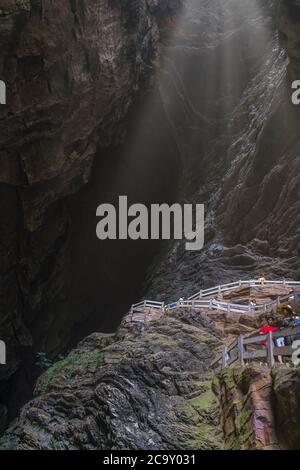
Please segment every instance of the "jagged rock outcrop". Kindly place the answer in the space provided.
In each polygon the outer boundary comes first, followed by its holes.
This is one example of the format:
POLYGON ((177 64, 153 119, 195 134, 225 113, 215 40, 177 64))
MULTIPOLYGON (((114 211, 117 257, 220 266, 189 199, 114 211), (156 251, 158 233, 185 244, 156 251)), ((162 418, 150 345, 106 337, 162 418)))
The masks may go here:
MULTIPOLYGON (((111 150, 122 143, 128 127, 126 120, 138 94, 152 76, 159 53, 164 58, 159 77, 160 96, 156 89, 146 114, 132 121, 132 128, 144 120, 151 131, 135 145, 130 142, 128 153, 141 151, 151 140, 151 153, 165 162, 158 173, 163 187, 176 193, 178 178, 174 164, 182 171, 181 200, 207 203, 206 248, 198 253, 186 253, 182 244, 177 244, 156 263, 148 291, 153 298, 172 301, 206 286, 258 274, 299 278, 299 112, 290 101, 290 79, 298 74, 298 1, 276 2, 237 0, 188 0, 179 23, 171 18, 181 2, 174 0, 121 1, 117 0, 54 2, 5 0, 1 3, 0 47, 6 51, 0 61, 0 75, 8 84, 8 107, 0 107, 0 212, 2 220, 0 253, 1 265, 1 338, 8 342, 9 364, 0 371, 0 398, 6 401, 0 408, 0 426, 4 428, 11 415, 7 412, 29 398, 30 392, 24 392, 21 364, 32 345, 53 355, 79 337, 98 328, 101 315, 109 317, 104 302, 117 302, 119 321, 124 306, 119 299, 139 277, 137 272, 130 276, 127 267, 140 258, 124 248, 113 249, 115 258, 96 255, 85 231, 85 212, 96 213, 90 194, 78 191, 97 173, 106 172, 107 168, 91 166, 105 158, 119 160, 120 154, 111 150), (100 275, 90 270, 92 257, 101 262, 100 275), (153 129, 164 134, 164 141, 151 138, 153 129), (164 48, 159 44, 160 28, 169 33, 163 40, 164 48), (279 41, 275 17, 277 13, 283 41, 279 41), (180 165, 168 156, 180 152, 180 165), (93 280, 84 278, 88 269, 93 280)), ((223 447, 217 420, 217 404, 210 391, 210 377, 207 370, 219 337, 216 330, 187 314, 182 317, 162 319, 139 328, 130 325, 108 339, 96 333, 41 378, 36 389, 37 397, 24 408, 19 421, 5 436, 1 446, 15 448, 107 448, 186 449, 223 447)), ((254 367, 240 372, 227 370, 220 383, 223 422, 227 448, 264 448, 288 446, 276 427, 276 420, 285 423, 293 419, 284 381, 254 367), (273 408, 273 391, 279 405, 273 408)), ((137 166, 130 160, 116 172, 110 168, 112 175, 124 172, 135 194, 140 195, 140 166, 148 178, 149 167, 142 158, 137 166)), ((243 320, 227 317, 221 330, 229 335, 247 331, 249 318, 243 320)), ((297 432, 288 438, 292 448, 298 446, 297 432)), ((106 194, 111 195, 110 179, 105 186, 106 194)), ((93 186, 98 200, 98 179, 93 186)), ((29 371, 34 360, 31 354, 29 371)))
POLYGON ((276 423, 276 430, 280 440, 287 449, 300 450, 300 428, 299 430, 300 408, 300 372, 299 368, 288 370, 284 368, 277 368, 272 371, 274 402, 274 412, 276 423))
POLYGON ((211 318, 200 312, 184 310, 179 312, 151 315, 143 322, 130 322, 129 317, 116 334, 110 335, 95 333, 80 343, 78 347, 63 359, 52 366, 39 378, 35 391, 35 398, 22 409, 20 416, 10 427, 0 440, 0 449, 29 450, 39 449, 46 450, 97 450, 201 450, 205 449, 258 450, 300 449, 299 421, 300 369, 278 365, 271 370, 265 365, 253 363, 243 367, 228 367, 220 372, 212 372, 210 366, 214 356, 219 354, 228 336, 220 334, 211 318))
POLYGON ((265 366, 257 364, 252 364, 243 368, 227 368, 219 374, 214 383, 214 390, 219 396, 221 407, 221 421, 224 432, 225 448, 233 450, 259 450, 300 449, 299 420, 300 369, 291 369, 284 366, 273 367, 272 371, 265 366))
POLYGON ((189 1, 183 25, 167 49, 167 58, 161 86, 167 112, 176 132, 176 137, 182 156, 185 178, 182 185, 182 200, 206 204, 205 248, 200 252, 187 253, 182 243, 174 244, 157 265, 147 287, 150 296, 173 300, 177 296, 186 296, 200 285, 205 287, 263 274, 268 277, 282 277, 299 278, 299 213, 299 128, 300 120, 299 107, 292 105, 291 77, 288 70, 296 77, 299 57, 298 22, 299 7, 297 2, 263 1, 213 0, 209 2, 189 1), (284 32, 287 41, 279 40, 284 32), (282 34, 278 34, 278 23, 282 34))
POLYGON ((300 23, 300 5, 299 0, 281 0, 280 5, 280 14, 278 20, 279 29, 281 33, 281 38, 284 45, 288 53, 290 59, 290 63, 289 70, 291 74, 291 78, 294 80, 299 80, 300 72, 300 56, 299 45, 300 23))
POLYGON ((211 387, 211 374, 209 367, 214 355, 214 350, 220 346, 221 341, 210 320, 204 315, 195 315, 187 311, 178 316, 173 314, 145 323, 129 323, 121 328, 116 335, 94 334, 83 341, 71 354, 48 370, 39 379, 35 392, 37 397, 25 406, 16 424, 11 427, 0 441, 0 447, 6 449, 115 449, 177 450, 182 449, 222 449, 223 437, 219 422, 219 405, 211 387))
MULTIPOLYGON (((94 259, 103 266, 96 272, 90 265, 89 272, 80 259, 90 260, 87 251, 91 243, 88 239, 82 247, 76 240, 86 240, 86 224, 95 238, 95 218, 96 204, 100 203, 101 192, 87 204, 79 190, 98 175, 113 157, 111 149, 123 143, 127 128, 128 114, 142 90, 146 89, 153 75, 159 50, 160 26, 177 11, 181 1, 131 0, 55 0, 50 2, 42 0, 2 0, 0 7, 0 77, 7 84, 7 106, 0 106, 0 207, 1 229, 0 252, 0 335, 8 347, 8 366, 0 369, 0 401, 5 398, 5 405, 14 409, 31 395, 24 383, 24 378, 31 375, 34 353, 42 350, 49 354, 56 354, 79 337, 98 328, 102 318, 95 306, 95 295, 99 298, 103 289, 109 297, 109 286, 119 285, 123 276, 119 263, 113 261, 107 266, 102 252, 94 259), (81 292, 85 302, 83 309, 78 298, 79 287, 91 283, 98 278, 97 292, 81 292), (27 372, 15 378, 15 373, 28 358, 29 364, 27 372), (22 388, 18 396, 7 400, 7 396, 22 388), (79 194, 79 199, 72 203, 72 194, 79 194), (82 216, 90 212, 91 223, 82 216), (98 166, 92 170, 93 162, 101 162, 98 166), (85 323, 86 331, 80 327, 80 322, 85 323), (94 323, 97 310, 98 326, 94 323), (94 325, 87 325, 91 317, 94 325), (78 279, 78 273, 82 273, 83 279, 78 279), (80 305, 78 314, 74 305, 80 305), (66 299, 71 301, 62 307, 66 299)), ((122 314, 122 295, 128 301, 125 294, 120 293, 119 319, 122 314)), ((138 283, 131 278, 132 287, 138 283)), ((106 184, 111 184, 107 175, 106 184)), ((99 187, 103 182, 96 181, 99 187)))
POLYGON ((221 420, 225 438, 225 449, 237 450, 280 449, 280 447, 276 431, 274 412, 272 405, 272 381, 270 373, 267 367, 252 365, 248 367, 239 369, 226 368, 219 376, 216 388, 218 391, 221 407, 221 420))

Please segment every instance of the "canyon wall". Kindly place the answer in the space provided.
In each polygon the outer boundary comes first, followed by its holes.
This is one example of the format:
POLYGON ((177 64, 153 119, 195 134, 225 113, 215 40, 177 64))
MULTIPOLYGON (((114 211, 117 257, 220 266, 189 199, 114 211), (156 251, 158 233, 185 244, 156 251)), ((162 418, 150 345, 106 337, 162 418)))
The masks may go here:
POLYGON ((234 369, 228 368, 222 372, 214 383, 214 388, 220 400, 221 408, 221 423, 224 433, 225 449, 230 450, 284 450, 289 449, 294 450, 300 448, 300 439, 298 422, 299 418, 299 397, 300 375, 298 368, 292 369, 282 366, 275 367, 272 371, 263 365, 255 364, 247 367, 234 369))
MULTIPOLYGON (((7 344, 8 365, 0 369, 0 399, 5 405, 1 410, 4 421, 8 409, 15 410, 30 397, 35 355, 39 350, 53 356, 96 329, 115 329, 124 311, 135 298, 140 280, 153 255, 142 247, 100 248, 96 241, 96 208, 109 191, 131 191, 130 180, 137 186, 137 177, 132 176, 130 168, 135 162, 121 162, 129 152, 123 149, 129 127, 136 130, 131 118, 132 109, 137 115, 141 94, 150 89, 159 51, 160 31, 178 9, 180 1, 89 0, 83 1, 2 0, 0 8, 0 76, 7 84, 7 105, 0 108, 0 216, 1 220, 0 267, 0 336, 7 344), (134 257, 137 261, 132 278, 124 276, 124 268, 129 264, 126 256, 120 260, 120 251, 134 257), (122 174, 128 181, 119 189, 115 174, 122 174), (114 311, 99 307, 101 297, 109 300, 109 307, 114 311), (138 256, 142 249, 145 257, 138 256), (116 288, 120 295, 113 295, 116 288)), ((172 137, 168 137, 168 125, 154 93, 155 111, 167 146, 173 150, 172 137)), ((165 188, 157 187, 158 197, 165 198, 165 188)), ((160 140, 159 135, 150 134, 145 139, 160 140)))
POLYGON ((36 449, 49 450, 171 450, 198 449, 215 450, 223 448, 223 436, 219 421, 219 407, 217 398, 211 390, 211 376, 209 366, 214 354, 213 350, 221 345, 221 339, 210 320, 206 316, 187 311, 176 315, 165 316, 150 322, 125 325, 114 335, 95 334, 85 339, 72 353, 49 369, 39 380, 35 391, 36 397, 23 408, 20 417, 0 440, 0 448, 20 450, 36 449))
MULTIPOLYGON (((291 104, 291 81, 299 72, 298 34, 299 1, 187 0, 180 18, 174 19, 179 1, 113 1, 29 2, 5 1, 0 11, 0 46, 8 53, 0 59, 0 71, 8 86, 9 106, 0 108, 1 157, 1 339, 8 341, 9 365, 1 370, 1 427, 5 427, 21 404, 32 395, 23 383, 33 384, 32 369, 35 352, 42 351, 54 355, 93 331, 115 329, 141 284, 158 247, 120 245, 95 251, 94 216, 97 202, 114 201, 119 191, 130 191, 132 199, 175 201, 179 184, 181 201, 206 203, 206 246, 201 252, 187 252, 179 242, 156 259, 145 287, 150 298, 173 301, 212 284, 260 275, 299 278, 299 110, 291 104)), ((149 325, 122 329, 116 336, 93 335, 42 376, 35 390, 37 397, 22 410, 20 419, 1 442, 2 447, 23 448, 161 448, 165 449, 222 448, 223 438, 218 422, 218 405, 210 390, 209 366, 215 349, 222 345, 220 335, 206 319, 187 311, 182 317, 166 318, 149 325), (123 408, 130 414, 130 424, 123 415, 123 408), (56 418, 58 408, 63 414, 56 418)), ((278 393, 287 404, 276 411, 276 419, 286 423, 291 419, 289 398, 279 386, 278 393)), ((265 446, 284 442, 276 435, 261 436, 265 446)), ((252 426, 242 445, 254 446, 252 426)), ((229 425, 239 430, 240 417, 229 425)), ((239 393, 238 379, 233 392, 239 393)))
POLYGON ((184 166, 184 177, 181 188, 182 200, 204 203, 206 207, 205 246, 201 252, 186 252, 183 243, 173 244, 149 278, 146 296, 172 301, 177 298, 187 296, 203 287, 264 275, 268 278, 299 278, 299 161, 299 108, 291 103, 291 80, 297 76, 299 56, 298 27, 299 6, 297 2, 225 1, 214 0, 210 2, 188 2, 182 27, 167 48, 164 71, 161 75, 161 92, 169 118, 175 131, 184 166))

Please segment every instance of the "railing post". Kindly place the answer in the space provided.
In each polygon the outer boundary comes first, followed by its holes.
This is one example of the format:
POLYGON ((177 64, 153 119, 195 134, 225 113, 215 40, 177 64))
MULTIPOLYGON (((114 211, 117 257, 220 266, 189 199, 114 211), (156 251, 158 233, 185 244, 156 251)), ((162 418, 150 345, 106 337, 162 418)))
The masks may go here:
POLYGON ((218 293, 221 294, 222 293, 222 289, 220 284, 218 287, 218 293))
POLYGON ((165 302, 162 302, 161 311, 164 312, 165 310, 165 302))
POLYGON ((203 291, 201 290, 200 289, 199 298, 202 299, 203 295, 203 291))
POLYGON ((131 323, 133 321, 134 309, 132 305, 131 310, 131 323))
POLYGON ((272 331, 269 331, 267 337, 267 359, 268 365, 271 369, 273 367, 275 363, 274 352, 274 348, 273 335, 272 331))
POLYGON ((213 301, 211 298, 210 302, 210 306, 209 307, 211 311, 213 308, 213 301))
POLYGON ((242 335, 240 335, 238 339, 238 353, 239 359, 241 366, 243 366, 245 365, 244 356, 244 336, 242 335))
POLYGON ((242 285, 242 281, 240 279, 239 281, 239 287, 243 286, 242 285))
POLYGON ((226 368, 227 367, 228 359, 228 349, 229 348, 225 347, 222 354, 222 368, 226 368))

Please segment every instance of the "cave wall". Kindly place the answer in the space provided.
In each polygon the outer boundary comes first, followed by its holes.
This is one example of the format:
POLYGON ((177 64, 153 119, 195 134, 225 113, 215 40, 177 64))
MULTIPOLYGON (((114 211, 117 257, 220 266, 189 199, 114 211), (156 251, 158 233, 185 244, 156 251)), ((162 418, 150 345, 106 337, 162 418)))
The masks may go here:
POLYGON ((299 252, 300 247, 299 220, 299 155, 300 149, 299 128, 300 120, 299 107, 292 104, 291 80, 296 77, 299 63, 298 16, 298 2, 213 0, 209 2, 188 2, 185 16, 172 44, 167 44, 165 65, 161 79, 161 92, 169 118, 173 125, 183 162, 182 199, 206 204, 205 245, 201 252, 187 253, 182 243, 173 244, 159 265, 155 266, 146 286, 149 297, 172 301, 176 298, 188 296, 198 291, 200 286, 205 287, 263 275, 269 278, 300 278, 299 252))
MULTIPOLYGON (((5 426, 21 404, 32 395, 24 383, 33 384, 32 367, 35 352, 42 350, 54 354, 95 329, 113 327, 110 318, 117 324, 129 299, 137 294, 136 283, 140 282, 156 251, 140 245, 136 249, 122 244, 94 255, 94 242, 84 228, 92 222, 96 203, 114 201, 121 187, 134 199, 142 197, 147 202, 172 199, 177 195, 178 169, 177 147, 181 153, 181 199, 207 203, 206 249, 199 253, 186 253, 179 243, 164 256, 150 279, 149 293, 155 298, 174 300, 197 291, 199 287, 264 273, 270 276, 298 277, 299 273, 299 180, 299 113, 290 103, 290 80, 298 75, 298 1, 280 2, 258 2, 259 12, 252 9, 253 2, 245 0, 190 0, 180 22, 174 21, 173 15, 180 1, 122 1, 117 0, 54 2, 5 0, 1 6, 0 41, 1 48, 0 75, 8 84, 8 106, 0 108, 1 210, 1 304, 0 333, 9 345, 9 365, 1 370, 0 428, 5 426), (99 309, 98 300, 111 296, 121 284, 122 291, 114 299, 114 308, 105 304, 99 309), (149 81, 157 64, 161 67, 158 81, 149 81), (151 142, 157 152, 152 166, 153 151, 141 152, 151 142), (152 103, 146 115, 139 115, 146 102, 152 103), (279 15, 280 39, 273 15, 279 15), (160 64, 157 59, 159 51, 166 59, 160 64), (156 175, 163 175, 159 186, 156 175), (161 31, 172 33, 161 37, 161 31)), ((195 435, 189 435, 188 445, 206 445, 196 426, 195 435)), ((243 444, 253 446, 256 438, 250 425, 243 444)), ((263 434, 260 438, 260 447, 278 442, 263 434)), ((102 362, 102 336, 95 348, 102 362)), ((200 411, 191 420, 196 422, 203 411, 201 398, 200 411)), ((75 361, 84 380, 87 372, 75 361)), ((286 415, 278 415, 278 420, 287 421, 286 415)), ((156 374, 147 395, 158 378, 156 374)))
MULTIPOLYGON (((267 82, 265 88, 267 96, 270 90, 275 89, 275 94, 270 94, 265 104, 265 110, 261 110, 262 123, 258 126, 253 125, 252 117, 248 115, 248 129, 243 142, 234 143, 227 153, 231 160, 230 168, 225 177, 219 205, 217 210, 220 226, 225 232, 231 243, 240 243, 251 246, 251 251, 261 254, 259 270, 267 275, 295 278, 299 278, 300 235, 299 230, 300 199, 299 186, 300 143, 299 134, 300 115, 299 108, 291 103, 292 92, 291 83, 299 74, 299 41, 297 37, 299 33, 299 1, 270 1, 270 10, 276 30, 276 40, 283 49, 275 61, 276 81, 272 72, 260 77, 267 82), (287 53, 287 63, 284 62, 283 53, 287 53), (254 134, 252 141, 248 134, 254 134), (271 263, 264 257, 271 257, 271 263)), ((250 96, 248 96, 234 114, 232 124, 237 129, 247 110, 241 106, 247 106, 250 96)))
POLYGON ((300 16, 300 4, 298 0, 281 0, 278 21, 278 25, 281 35, 281 39, 284 46, 288 53, 290 61, 289 68, 290 78, 293 80, 298 80, 300 75, 300 63, 299 40, 300 16))
POLYGON ((36 386, 34 399, 23 407, 19 418, 0 439, 0 448, 14 450, 158 450, 162 451, 205 450, 221 450, 223 446, 222 430, 219 424, 219 409, 218 400, 211 390, 211 376, 209 368, 215 349, 221 345, 219 336, 210 320, 204 315, 186 310, 177 315, 163 315, 145 324, 131 322, 124 325, 113 335, 93 334, 80 343, 70 354, 50 368, 41 376, 36 386))
POLYGON ((214 381, 214 391, 219 397, 221 408, 221 424, 223 428, 226 450, 296 450, 300 448, 299 424, 299 369, 280 366, 275 367, 271 370, 261 364, 251 364, 242 368, 228 368, 220 373, 214 381))
MULTIPOLYGON (((1 220, 0 263, 0 333, 8 348, 8 364, 0 370, 0 397, 4 400, 6 413, 8 408, 14 410, 31 396, 32 368, 36 351, 56 354, 87 333, 100 327, 104 315, 95 300, 111 294, 107 287, 116 287, 124 276, 124 266, 120 270, 116 258, 108 269, 101 249, 97 261, 97 270, 82 269, 82 260, 86 254, 92 236, 85 237, 86 229, 79 218, 86 210, 95 212, 97 206, 107 195, 110 182, 101 175, 107 170, 113 184, 115 171, 121 171, 119 161, 130 152, 124 149, 128 127, 134 128, 130 113, 132 108, 138 109, 141 94, 149 88, 155 69, 159 49, 160 33, 165 21, 177 11, 181 1, 159 1, 78 0, 45 2, 40 0, 2 0, 0 15, 0 76, 7 84, 7 105, 0 108, 0 216, 1 220), (84 191, 85 186, 92 180, 91 186, 107 185, 104 191, 99 190, 92 202, 86 201, 93 189, 84 191), (89 284, 89 280, 94 282, 92 295, 89 291, 80 297, 80 287, 89 284), (89 325, 88 320, 94 318, 96 307, 97 319, 89 325), (76 314, 74 306, 79 305, 82 310, 76 314), (82 271, 83 278, 78 279, 77 273, 82 271), (87 327, 81 331, 81 321, 87 327)), ((108 319, 116 310, 109 313, 104 326, 109 329, 119 322, 125 306, 135 299, 138 276, 131 279, 129 275, 122 291, 112 298, 118 308, 118 316, 110 325, 108 319), (128 294, 125 285, 130 285, 128 294)), ((161 127, 168 136, 167 126, 156 100, 161 127)), ((151 252, 136 272, 145 271, 152 257, 151 252)), ((90 233, 95 234, 96 219, 88 218, 90 233)), ((131 248, 130 258, 139 260, 140 249, 131 248)), ((128 182, 125 189, 130 193, 128 182)), ((119 189, 115 183, 115 194, 119 189)), ((91 261, 91 255, 85 260, 91 261)))
MULTIPOLYGON (((279 43, 288 54, 288 65, 277 72, 281 78, 277 83, 269 75, 267 87, 276 87, 276 93, 267 104, 270 108, 268 120, 258 129, 253 149, 245 154, 243 146, 235 145, 234 152, 241 155, 239 162, 234 161, 225 179, 222 195, 222 200, 218 210, 222 226, 225 228, 227 235, 237 242, 248 243, 254 240, 267 241, 266 253, 277 259, 274 264, 280 264, 280 259, 284 265, 281 273, 295 278, 299 277, 299 265, 296 261, 300 255, 299 208, 300 195, 299 191, 300 147, 299 131, 300 117, 299 107, 293 105, 291 98, 292 94, 291 82, 299 76, 299 2, 290 1, 272 2, 275 26, 279 29, 279 43)), ((243 109, 237 109, 233 122, 243 116, 243 109)), ((249 127, 252 132, 251 123, 249 119, 249 127)))

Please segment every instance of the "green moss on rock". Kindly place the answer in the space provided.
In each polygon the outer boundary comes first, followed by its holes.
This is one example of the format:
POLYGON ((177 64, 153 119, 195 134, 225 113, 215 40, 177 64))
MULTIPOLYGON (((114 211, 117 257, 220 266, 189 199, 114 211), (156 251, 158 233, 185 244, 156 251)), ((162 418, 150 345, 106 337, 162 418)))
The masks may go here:
POLYGON ((0 11, 0 15, 4 16, 16 13, 20 11, 25 11, 29 12, 31 9, 31 4, 30 0, 1 0, 0 11))
POLYGON ((193 424, 193 426, 189 428, 189 436, 187 440, 187 443, 190 449, 201 450, 215 450, 223 448, 223 435, 219 421, 219 402, 212 389, 212 384, 211 380, 200 382, 198 382, 199 390, 199 394, 191 399, 185 401, 184 408, 189 418, 193 424))
POLYGON ((86 373, 94 373, 99 365, 104 362, 105 354, 103 350, 96 349, 96 350, 87 351, 77 350, 73 351, 64 359, 58 362, 51 367, 40 377, 35 390, 35 394, 38 395, 48 393, 53 389, 67 386, 70 379, 82 370, 86 373))

